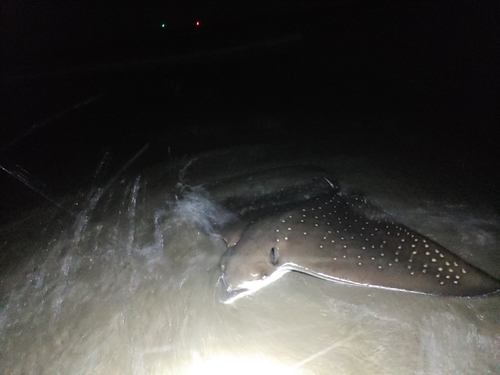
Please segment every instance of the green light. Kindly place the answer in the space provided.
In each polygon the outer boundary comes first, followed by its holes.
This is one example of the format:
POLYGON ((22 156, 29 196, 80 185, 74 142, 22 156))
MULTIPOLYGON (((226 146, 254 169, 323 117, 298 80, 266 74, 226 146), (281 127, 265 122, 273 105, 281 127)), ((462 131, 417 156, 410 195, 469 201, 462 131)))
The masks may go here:
POLYGON ((165 28, 166 24, 163 23, 161 26, 163 28, 165 28))

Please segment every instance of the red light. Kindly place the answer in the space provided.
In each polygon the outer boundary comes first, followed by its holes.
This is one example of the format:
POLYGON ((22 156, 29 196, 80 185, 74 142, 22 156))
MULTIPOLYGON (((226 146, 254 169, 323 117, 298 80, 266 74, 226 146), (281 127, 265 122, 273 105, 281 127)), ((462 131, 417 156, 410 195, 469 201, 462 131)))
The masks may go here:
POLYGON ((200 26, 200 21, 196 21, 195 24, 197 27, 200 26))

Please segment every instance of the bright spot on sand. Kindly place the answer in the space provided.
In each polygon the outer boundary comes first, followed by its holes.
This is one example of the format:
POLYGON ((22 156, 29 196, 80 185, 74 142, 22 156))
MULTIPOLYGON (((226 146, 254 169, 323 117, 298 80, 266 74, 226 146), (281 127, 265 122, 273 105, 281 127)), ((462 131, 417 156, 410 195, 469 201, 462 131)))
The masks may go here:
POLYGON ((242 375, 305 375, 299 369, 284 365, 275 360, 261 356, 243 356, 221 355, 204 359, 194 356, 193 363, 181 374, 186 375, 233 375, 235 374, 242 375))

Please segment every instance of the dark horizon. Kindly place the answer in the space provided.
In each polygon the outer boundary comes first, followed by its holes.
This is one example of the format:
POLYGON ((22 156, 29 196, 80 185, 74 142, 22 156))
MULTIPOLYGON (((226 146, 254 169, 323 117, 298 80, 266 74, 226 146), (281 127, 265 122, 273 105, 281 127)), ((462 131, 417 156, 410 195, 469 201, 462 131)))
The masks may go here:
MULTIPOLYGON (((233 145, 289 141, 330 149, 336 152, 364 153, 383 152, 404 158, 419 158, 430 164, 438 162, 497 186, 499 163, 497 157, 500 91, 498 24, 499 7, 493 2, 401 2, 377 1, 231 3, 227 2, 155 2, 144 5, 88 3, 82 5, 53 3, 35 7, 26 2, 4 2, 2 47, 4 55, 1 94, 0 165, 17 165, 51 186, 72 186, 82 173, 91 173, 107 149, 112 151, 118 165, 149 143, 148 160, 157 162, 166 156, 175 157, 233 145)), ((7 192, 18 190, 19 183, 3 172, 0 176, 7 192)))

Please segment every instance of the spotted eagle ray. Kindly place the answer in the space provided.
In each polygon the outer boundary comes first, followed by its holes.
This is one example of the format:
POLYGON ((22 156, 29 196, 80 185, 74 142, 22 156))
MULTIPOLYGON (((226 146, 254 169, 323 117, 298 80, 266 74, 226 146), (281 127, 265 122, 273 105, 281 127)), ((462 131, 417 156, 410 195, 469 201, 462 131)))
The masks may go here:
POLYGON ((360 197, 343 195, 332 185, 332 191, 300 202, 294 202, 264 210, 250 220, 235 243, 228 243, 228 249, 221 258, 221 275, 219 280, 223 295, 220 299, 225 303, 231 303, 237 299, 250 294, 271 283, 291 271, 301 272, 326 280, 354 285, 433 295, 467 297, 489 294, 500 290, 500 281, 465 261, 434 241, 403 225, 386 218, 374 219, 368 213, 372 208, 368 201, 360 197))

